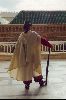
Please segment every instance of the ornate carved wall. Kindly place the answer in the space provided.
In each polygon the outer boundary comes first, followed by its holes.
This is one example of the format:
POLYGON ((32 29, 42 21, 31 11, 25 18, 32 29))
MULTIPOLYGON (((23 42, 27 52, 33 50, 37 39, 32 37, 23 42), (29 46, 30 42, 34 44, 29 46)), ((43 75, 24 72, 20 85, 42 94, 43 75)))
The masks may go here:
MULTIPOLYGON (((32 30, 37 32, 42 36, 46 38, 51 41, 62 41, 60 40, 65 41, 66 41, 66 24, 62 24, 58 25, 54 24, 56 25, 52 24, 46 25, 41 24, 39 25, 34 25, 32 26, 32 30)), ((17 41, 18 37, 23 30, 23 25, 16 24, 18 25, 12 24, 8 24, 10 25, 0 25, 0 42, 13 42, 17 41)))

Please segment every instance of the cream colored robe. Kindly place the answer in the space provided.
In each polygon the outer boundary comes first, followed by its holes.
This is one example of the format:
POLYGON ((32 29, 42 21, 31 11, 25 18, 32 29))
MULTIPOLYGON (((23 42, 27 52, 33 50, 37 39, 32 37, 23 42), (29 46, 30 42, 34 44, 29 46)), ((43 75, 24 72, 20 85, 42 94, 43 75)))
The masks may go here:
POLYGON ((27 34, 23 33, 21 33, 16 44, 16 47, 13 54, 10 66, 9 67, 8 71, 10 74, 11 78, 13 78, 19 81, 25 81, 32 80, 32 76, 33 77, 37 76, 42 75, 41 64, 41 39, 40 35, 37 35, 39 34, 35 32, 30 30, 27 34), (24 44, 28 45, 26 46, 28 47, 24 49, 23 43, 24 44), (25 51, 26 49, 26 53, 25 51), (26 58, 25 56, 26 54, 26 58))

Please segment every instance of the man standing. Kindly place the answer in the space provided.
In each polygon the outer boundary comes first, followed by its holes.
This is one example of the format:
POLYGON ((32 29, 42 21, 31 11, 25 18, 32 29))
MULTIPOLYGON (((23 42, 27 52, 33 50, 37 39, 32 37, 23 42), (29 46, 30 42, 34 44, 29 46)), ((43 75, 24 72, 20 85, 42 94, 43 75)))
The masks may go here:
POLYGON ((40 87, 44 86, 45 81, 44 83, 43 79, 41 65, 41 44, 42 44, 51 48, 52 48, 52 45, 46 40, 41 37, 37 32, 33 31, 30 30, 32 25, 29 21, 25 21, 24 27, 23 25, 24 32, 21 33, 16 44, 16 47, 14 51, 10 66, 8 72, 10 73, 11 77, 19 81, 23 81, 24 85, 25 83, 25 88, 28 89, 29 89, 30 85, 31 82, 32 84, 32 79, 33 77, 35 82, 39 82, 40 86, 40 87))

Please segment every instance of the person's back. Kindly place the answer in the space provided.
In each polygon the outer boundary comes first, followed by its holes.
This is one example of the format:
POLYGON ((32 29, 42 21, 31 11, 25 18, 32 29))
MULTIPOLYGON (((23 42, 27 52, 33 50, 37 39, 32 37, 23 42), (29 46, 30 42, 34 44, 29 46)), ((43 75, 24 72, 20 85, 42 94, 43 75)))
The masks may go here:
POLYGON ((43 79, 41 65, 41 42, 44 46, 44 44, 50 47, 52 47, 50 43, 44 39, 42 39, 40 35, 34 31, 32 31, 30 30, 32 25, 32 24, 27 21, 26 21, 23 27, 24 31, 23 29, 24 32, 22 32, 18 39, 14 53, 12 59, 11 64, 9 68, 9 73, 10 71, 11 76, 19 81, 23 81, 24 85, 25 83, 25 88, 28 89, 29 89, 30 84, 32 81, 32 79, 33 77, 35 82, 39 82, 40 86, 44 86, 45 81, 44 83, 43 79))

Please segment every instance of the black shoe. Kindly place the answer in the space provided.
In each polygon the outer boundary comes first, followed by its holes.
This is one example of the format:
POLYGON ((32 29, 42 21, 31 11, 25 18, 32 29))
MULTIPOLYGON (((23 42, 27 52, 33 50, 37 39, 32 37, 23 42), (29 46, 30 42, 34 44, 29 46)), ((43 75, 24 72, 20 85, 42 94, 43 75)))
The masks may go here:
POLYGON ((25 89, 28 90, 29 90, 29 85, 25 85, 25 89))
POLYGON ((46 81, 41 80, 43 81, 39 82, 40 86, 40 87, 44 87, 46 82, 46 81))

